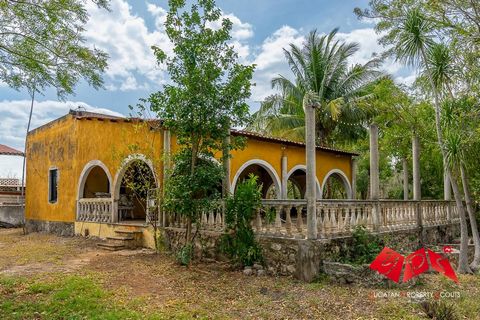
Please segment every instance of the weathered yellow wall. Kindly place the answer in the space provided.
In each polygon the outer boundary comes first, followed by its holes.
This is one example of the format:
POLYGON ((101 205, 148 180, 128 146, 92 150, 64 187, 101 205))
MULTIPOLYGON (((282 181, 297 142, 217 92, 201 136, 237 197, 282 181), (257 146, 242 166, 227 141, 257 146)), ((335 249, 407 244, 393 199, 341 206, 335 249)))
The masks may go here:
MULTIPOLYGON (((113 195, 115 177, 125 158, 134 153, 142 154, 152 161, 158 181, 161 185, 163 173, 162 168, 163 132, 151 130, 148 124, 128 122, 120 120, 114 122, 106 119, 77 119, 69 115, 29 134, 27 146, 27 186, 26 207, 26 219, 71 222, 75 221, 76 205, 80 175, 86 164, 93 160, 99 160, 106 165, 112 178, 110 191, 113 195), (58 200, 55 204, 48 203, 48 169, 55 166, 59 171, 58 200)), ((249 160, 258 159, 268 162, 274 169, 281 180, 281 157, 284 152, 288 158, 288 171, 298 164, 305 165, 305 152, 303 147, 286 145, 279 142, 271 142, 248 138, 246 147, 242 150, 233 151, 231 163, 231 182, 240 167, 249 160)), ((331 152, 317 150, 317 177, 321 185, 326 175, 331 169, 341 169, 351 182, 351 161, 349 155, 341 155, 331 152)), ((175 137, 172 137, 172 150, 178 149, 175 137)))
POLYGON ((71 222, 75 221, 77 193, 81 173, 86 164, 93 160, 98 160, 104 163, 108 168, 112 178, 111 185, 113 194, 113 185, 116 173, 120 168, 124 159, 129 155, 137 153, 142 154, 152 161, 158 178, 162 176, 162 164, 163 136, 161 132, 151 130, 148 125, 121 121, 113 122, 107 120, 89 119, 76 119, 69 115, 63 119, 35 131, 28 136, 27 151, 27 186, 28 190, 26 198, 26 219, 71 222), (55 204, 48 203, 48 171, 50 167, 57 167, 59 171, 58 200, 55 204))
POLYGON ((51 125, 36 130, 28 135, 27 147, 26 154, 27 158, 26 201, 26 219, 57 221, 72 221, 75 216, 75 209, 76 189, 75 184, 76 170, 76 155, 77 143, 75 133, 76 129, 75 124, 70 115, 69 115, 51 125), (48 198, 48 181, 49 169, 55 166, 58 170, 58 201, 55 203, 49 203, 48 198))
MULTIPOLYGON (((242 150, 238 150, 232 151, 231 170, 230 181, 232 182, 237 172, 244 163, 253 159, 258 159, 268 162, 275 170, 279 178, 282 179, 281 164, 282 153, 285 153, 288 159, 287 164, 287 173, 297 165, 305 165, 305 148, 298 146, 286 146, 279 143, 267 142, 250 138, 248 138, 246 147, 242 150)), ((318 180, 321 185, 327 173, 333 169, 338 169, 344 172, 351 183, 351 157, 347 155, 342 155, 317 149, 316 169, 316 173, 318 180)))

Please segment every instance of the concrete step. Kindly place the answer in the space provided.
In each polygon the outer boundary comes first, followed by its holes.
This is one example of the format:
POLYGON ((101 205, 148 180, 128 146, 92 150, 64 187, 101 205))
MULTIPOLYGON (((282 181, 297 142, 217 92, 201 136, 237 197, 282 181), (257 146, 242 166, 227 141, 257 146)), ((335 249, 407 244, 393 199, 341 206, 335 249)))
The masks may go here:
POLYGON ((121 250, 126 249, 125 245, 121 244, 118 244, 106 242, 104 243, 98 243, 97 246, 103 249, 111 251, 117 251, 121 250))
POLYGON ((123 236, 125 235, 129 235, 133 236, 137 235, 142 234, 142 231, 138 230, 115 230, 115 234, 116 233, 123 236))

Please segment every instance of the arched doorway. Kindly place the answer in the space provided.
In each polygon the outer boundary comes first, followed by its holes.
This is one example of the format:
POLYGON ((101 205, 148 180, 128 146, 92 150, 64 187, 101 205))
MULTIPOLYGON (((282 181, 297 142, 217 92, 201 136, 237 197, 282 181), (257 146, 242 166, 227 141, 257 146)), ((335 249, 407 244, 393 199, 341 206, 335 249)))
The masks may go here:
POLYGON ((340 170, 334 169, 327 174, 322 184, 321 191, 321 199, 352 199, 352 191, 350 183, 348 179, 344 173, 340 170))
POLYGON ((84 166, 84 168, 81 173, 77 192, 77 200, 84 198, 110 198, 111 185, 112 179, 110 173, 108 169, 101 161, 97 160, 92 160, 84 166))
POLYGON ((152 191, 156 189, 158 185, 152 163, 142 155, 132 155, 125 160, 115 179, 114 198, 116 205, 117 212, 115 217, 116 221, 123 222, 146 222, 148 208, 147 205, 149 198, 152 194, 152 191))
POLYGON ((92 160, 85 165, 80 175, 77 191, 77 221, 90 221, 107 222, 111 221, 112 215, 111 205, 112 205, 111 191, 112 179, 108 169, 100 160, 92 160))
POLYGON ((232 191, 235 192, 238 183, 248 178, 249 174, 253 174, 259 177, 258 182, 262 184, 262 198, 267 199, 281 199, 281 183, 278 175, 275 170, 268 162, 261 160, 249 160, 241 166, 236 173, 232 183, 232 191))
MULTIPOLYGON (((287 191, 286 198, 289 199, 304 199, 306 191, 306 165, 297 165, 290 170, 287 174, 287 186, 286 193, 287 191)), ((317 198, 320 193, 320 185, 317 178, 316 180, 316 188, 317 198)))

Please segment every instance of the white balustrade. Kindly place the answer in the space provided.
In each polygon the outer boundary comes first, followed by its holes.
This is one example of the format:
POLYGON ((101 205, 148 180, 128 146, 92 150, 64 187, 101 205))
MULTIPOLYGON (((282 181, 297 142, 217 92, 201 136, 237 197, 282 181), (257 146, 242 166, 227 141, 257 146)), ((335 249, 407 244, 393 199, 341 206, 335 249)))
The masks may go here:
POLYGON ((112 214, 112 198, 84 198, 77 201, 77 221, 95 222, 106 223, 111 222, 112 214))

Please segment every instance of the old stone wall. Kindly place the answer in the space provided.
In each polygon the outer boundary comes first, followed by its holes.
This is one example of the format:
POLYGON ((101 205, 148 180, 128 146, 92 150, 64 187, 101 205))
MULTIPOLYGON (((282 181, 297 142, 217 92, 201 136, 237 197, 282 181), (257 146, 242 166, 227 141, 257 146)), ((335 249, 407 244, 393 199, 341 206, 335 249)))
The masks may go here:
MULTIPOLYGON (((267 272, 272 275, 293 276, 301 280, 311 282, 323 271, 325 261, 338 261, 343 253, 352 245, 352 237, 329 239, 307 240, 268 236, 258 236, 257 239, 263 250, 263 255, 267 272)), ((452 243, 459 235, 459 227, 455 225, 409 230, 401 230, 376 234, 383 244, 403 254, 408 254, 422 247, 432 247, 436 245, 452 243)), ((198 232, 195 238, 195 256, 199 258, 224 259, 219 249, 221 233, 209 231, 198 232)), ((178 228, 166 228, 164 233, 167 248, 175 252, 185 244, 185 230, 178 228)))
MULTIPOLYGON (((338 261, 341 255, 348 247, 352 245, 352 238, 348 237, 331 239, 308 240, 273 237, 259 237, 258 239, 263 249, 263 254, 269 273, 283 275, 292 275, 299 279, 306 281, 311 281, 315 279, 323 269, 323 261, 338 261)), ((459 228, 456 224, 447 226, 439 226, 422 229, 396 231, 377 234, 384 245, 404 254, 408 254, 424 246, 433 246, 439 244, 443 244, 452 243, 459 235, 459 228)))
POLYGON ((40 220, 36 220, 26 219, 25 225, 27 232, 44 232, 56 234, 60 236, 74 236, 74 223, 66 222, 46 221, 40 220))
POLYGON ((22 225, 24 220, 24 207, 21 205, 0 205, 0 225, 4 224, 5 226, 9 226, 16 227, 22 225))
MULTIPOLYGON (((195 234, 194 243, 194 252, 195 258, 206 258, 210 259, 223 260, 224 258, 220 251, 220 240, 222 233, 213 231, 200 231, 195 234)), ((165 228, 163 232, 164 236, 164 242, 167 249, 173 252, 177 252, 181 247, 185 245, 186 239, 186 231, 182 228, 165 228)))

